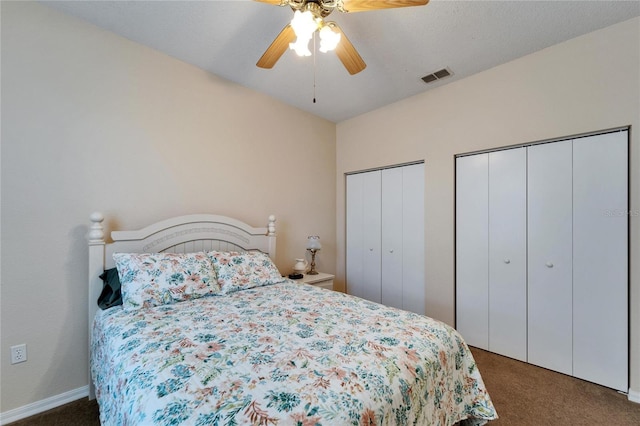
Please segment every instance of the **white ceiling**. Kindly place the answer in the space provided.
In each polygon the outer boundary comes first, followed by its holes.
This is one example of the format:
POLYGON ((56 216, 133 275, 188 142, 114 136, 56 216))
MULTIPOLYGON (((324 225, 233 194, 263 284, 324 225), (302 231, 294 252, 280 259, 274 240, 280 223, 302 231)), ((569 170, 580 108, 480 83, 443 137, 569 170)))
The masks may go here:
POLYGON ((367 69, 353 76, 348 74, 334 53, 318 53, 315 59, 315 96, 317 101, 314 105, 314 57, 300 58, 291 51, 286 52, 272 70, 256 68, 255 63, 292 16, 292 9, 246 0, 212 1, 98 1, 42 2, 48 6, 83 19, 103 28, 247 87, 334 122, 339 122, 396 101, 474 74, 566 40, 640 15, 640 1, 433 1, 424 6, 344 14, 336 11, 329 18, 337 22, 367 63, 367 69), (448 66, 454 75, 442 81, 426 85, 420 77, 448 66))

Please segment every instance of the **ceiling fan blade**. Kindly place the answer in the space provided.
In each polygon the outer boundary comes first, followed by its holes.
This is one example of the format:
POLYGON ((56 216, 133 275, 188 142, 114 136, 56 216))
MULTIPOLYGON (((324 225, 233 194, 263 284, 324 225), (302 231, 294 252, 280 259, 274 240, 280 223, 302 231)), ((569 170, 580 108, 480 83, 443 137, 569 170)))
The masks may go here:
POLYGON ((328 25, 341 35, 340 41, 335 49, 336 54, 347 70, 352 75, 356 74, 365 69, 367 66, 353 45, 335 22, 331 22, 326 25, 328 25))
POLYGON ((426 5, 430 0, 343 0, 343 7, 346 12, 356 12, 381 9, 395 8, 426 5))
POLYGON ((272 68, 282 55, 289 48, 289 44, 295 40, 296 36, 294 31, 290 24, 287 24, 267 49, 259 60, 256 65, 262 68, 272 68))

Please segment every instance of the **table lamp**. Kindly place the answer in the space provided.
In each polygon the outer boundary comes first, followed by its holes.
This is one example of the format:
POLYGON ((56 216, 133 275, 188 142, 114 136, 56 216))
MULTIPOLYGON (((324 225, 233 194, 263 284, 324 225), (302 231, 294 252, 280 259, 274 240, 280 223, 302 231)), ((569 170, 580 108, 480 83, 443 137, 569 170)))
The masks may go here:
POLYGON ((315 256, 317 251, 321 249, 320 236, 309 236, 307 244, 307 250, 311 252, 312 259, 309 272, 306 274, 311 275, 316 275, 319 273, 315 269, 315 256))

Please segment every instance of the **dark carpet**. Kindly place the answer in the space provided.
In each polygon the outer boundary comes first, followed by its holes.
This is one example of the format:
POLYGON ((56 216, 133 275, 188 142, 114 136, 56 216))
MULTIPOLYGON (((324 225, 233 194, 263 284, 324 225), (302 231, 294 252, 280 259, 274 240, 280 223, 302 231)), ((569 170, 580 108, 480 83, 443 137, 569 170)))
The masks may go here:
POLYGON ((627 425, 640 426, 640 405, 627 400, 627 396, 611 389, 505 357, 478 349, 472 348, 473 354, 486 386, 499 416, 498 420, 490 422, 490 426, 497 425, 539 426, 544 425, 583 425, 598 426, 602 425, 623 426, 627 425))

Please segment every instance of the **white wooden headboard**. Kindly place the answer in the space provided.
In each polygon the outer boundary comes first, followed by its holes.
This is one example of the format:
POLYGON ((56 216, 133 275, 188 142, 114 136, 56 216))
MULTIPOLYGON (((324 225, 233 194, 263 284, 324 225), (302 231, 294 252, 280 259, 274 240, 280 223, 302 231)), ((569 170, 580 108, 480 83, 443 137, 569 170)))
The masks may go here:
MULTIPOLYGON (((139 230, 129 231, 113 231, 111 235, 112 243, 106 243, 103 226, 104 216, 97 212, 90 215, 91 226, 88 237, 89 241, 89 292, 88 309, 89 319, 89 346, 91 342, 91 331, 94 317, 98 309, 97 301, 103 286, 100 276, 104 270, 114 267, 113 252, 142 253, 156 253, 161 252, 184 253, 213 250, 230 251, 260 251, 266 253, 275 261, 276 247, 275 216, 271 215, 267 227, 255 228, 235 219, 219 215, 201 214, 180 216, 155 223, 139 230)), ((89 373, 90 400, 95 397, 90 372, 89 373)))

